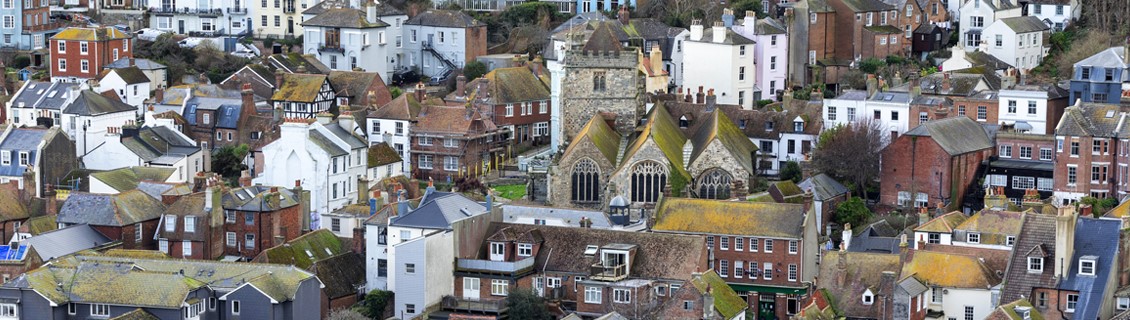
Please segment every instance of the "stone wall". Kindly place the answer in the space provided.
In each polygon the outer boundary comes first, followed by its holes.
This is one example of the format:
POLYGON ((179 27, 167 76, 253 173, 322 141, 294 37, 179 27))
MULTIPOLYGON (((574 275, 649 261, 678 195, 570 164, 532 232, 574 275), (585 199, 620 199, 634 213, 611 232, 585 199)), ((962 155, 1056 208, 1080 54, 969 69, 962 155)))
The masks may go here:
MULTIPOLYGON (((700 175, 712 168, 720 168, 730 173, 733 179, 732 196, 736 197, 744 195, 748 193, 748 187, 753 173, 748 171, 739 163, 735 159, 728 149, 724 147, 720 140, 712 140, 706 148, 688 167, 687 170, 695 180, 699 179, 700 175), (740 181, 743 187, 739 190, 736 183, 740 181)), ((698 185, 692 185, 693 189, 698 185)))
POLYGON ((638 54, 624 52, 617 54, 601 54, 585 52, 570 52, 565 58, 565 75, 562 81, 562 101, 561 106, 564 140, 569 142, 592 117, 600 112, 610 112, 618 115, 615 129, 622 134, 632 132, 643 115, 641 96, 644 80, 638 69, 638 54), (605 90, 594 90, 594 75, 601 72, 605 73, 605 90))
POLYGON ((590 159, 597 163, 600 170, 602 184, 599 188, 607 191, 609 178, 616 168, 599 150, 591 140, 583 139, 574 146, 571 146, 558 162, 558 164, 550 169, 549 180, 550 185, 548 198, 550 205, 564 207, 603 208, 610 198, 605 191, 598 203, 594 204, 575 204, 571 202, 572 186, 571 176, 574 164, 583 159, 590 159))
MULTIPOLYGON (((646 161, 654 161, 663 165, 668 171, 667 175, 668 187, 670 184, 671 175, 676 174, 672 171, 670 162, 660 148, 655 144, 654 140, 648 139, 640 149, 629 159, 624 159, 622 164, 616 171, 610 179, 616 187, 615 190, 609 190, 614 195, 622 195, 629 199, 632 193, 631 177, 633 169, 636 165, 646 161)), ((660 194, 664 190, 661 187, 660 194)))

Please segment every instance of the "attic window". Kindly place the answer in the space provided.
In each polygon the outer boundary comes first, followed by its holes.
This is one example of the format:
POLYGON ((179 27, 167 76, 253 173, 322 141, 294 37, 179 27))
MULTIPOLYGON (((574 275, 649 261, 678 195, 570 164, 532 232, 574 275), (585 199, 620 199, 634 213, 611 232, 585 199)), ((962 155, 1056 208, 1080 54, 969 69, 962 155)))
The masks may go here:
POLYGON ((804 122, 802 121, 798 121, 794 122, 794 131, 797 132, 802 132, 804 127, 804 122))
POLYGON ((589 256, 595 255, 598 251, 599 247, 595 245, 588 245, 584 251, 584 255, 589 256))
POLYGON ((872 305, 874 301, 874 296, 872 292, 868 289, 863 293, 862 297, 862 301, 864 305, 872 305))
POLYGON ((1079 266, 1079 274, 1082 275, 1095 276, 1095 266, 1097 257, 1093 256, 1085 256, 1080 259, 1079 266))
POLYGON ((1108 118, 1112 118, 1114 116, 1115 112, 1114 110, 1109 110, 1105 113, 1105 117, 1108 118))
POLYGON ((314 258, 314 256, 311 251, 307 249, 308 250, 304 250, 308 257, 309 256, 310 258, 314 258))
POLYGON ((1028 273, 1043 273, 1043 258, 1039 257, 1028 257, 1028 273))

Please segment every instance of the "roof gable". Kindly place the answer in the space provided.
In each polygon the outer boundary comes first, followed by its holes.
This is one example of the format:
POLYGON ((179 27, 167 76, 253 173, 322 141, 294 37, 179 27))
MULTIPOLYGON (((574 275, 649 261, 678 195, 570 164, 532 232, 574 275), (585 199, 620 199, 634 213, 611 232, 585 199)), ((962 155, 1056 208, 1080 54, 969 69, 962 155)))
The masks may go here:
POLYGON ((934 141, 945 151, 952 156, 991 149, 994 145, 983 128, 975 121, 967 117, 951 117, 945 119, 930 121, 907 132, 907 136, 922 136, 929 137, 934 141))
POLYGON ((604 121, 603 117, 599 115, 595 115, 581 130, 565 150, 564 155, 571 154, 575 148, 580 145, 586 140, 593 144, 608 161, 610 163, 615 165, 617 161, 619 146, 621 142, 621 136, 604 121))

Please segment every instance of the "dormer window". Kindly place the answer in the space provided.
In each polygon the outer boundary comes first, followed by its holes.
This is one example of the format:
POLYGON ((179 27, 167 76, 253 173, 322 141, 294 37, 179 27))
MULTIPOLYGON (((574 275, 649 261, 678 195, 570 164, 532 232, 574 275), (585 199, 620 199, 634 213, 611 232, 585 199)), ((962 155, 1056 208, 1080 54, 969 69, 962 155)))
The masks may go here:
POLYGON ((10 151, 0 151, 0 164, 5 165, 10 165, 11 163, 11 156, 10 151))
POLYGON ((804 129, 804 122, 802 121, 798 121, 794 122, 794 131, 797 132, 802 132, 804 129))
POLYGON ((1087 256, 1080 259, 1079 264, 1079 275, 1095 276, 1096 257, 1092 256, 1087 256))
POLYGON ((765 123, 765 129, 766 131, 770 131, 774 130, 774 122, 770 121, 769 121, 765 123))
POLYGON ((518 244, 517 245, 517 255, 520 256, 524 257, 528 257, 532 255, 532 250, 533 246, 532 244, 524 243, 520 243, 518 244))
POLYGON ((504 261, 505 257, 505 244, 500 242, 490 242, 490 261, 504 261))
POLYGON ((970 233, 968 234, 967 235, 967 242, 970 243, 980 243, 980 237, 979 233, 970 233))
POLYGON ((1039 257, 1028 257, 1028 273, 1043 273, 1043 258, 1039 257))
POLYGON ((19 152, 19 162, 20 166, 28 166, 29 164, 29 156, 28 152, 24 151, 20 151, 22 152, 19 152))
POLYGON ((872 305, 874 302, 874 294, 868 289, 863 293, 862 298, 862 303, 865 305, 872 305))

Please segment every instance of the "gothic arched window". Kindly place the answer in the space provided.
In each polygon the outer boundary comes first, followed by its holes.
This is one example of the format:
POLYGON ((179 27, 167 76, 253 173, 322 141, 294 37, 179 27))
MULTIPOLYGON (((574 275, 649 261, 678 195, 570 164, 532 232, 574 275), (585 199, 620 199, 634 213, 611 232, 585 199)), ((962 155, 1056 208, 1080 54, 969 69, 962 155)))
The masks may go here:
POLYGON ((714 168, 706 171, 699 177, 697 182, 698 198, 715 199, 730 199, 732 175, 723 169, 714 168))
POLYGON ((585 158, 580 160, 573 165, 571 180, 571 200, 574 202, 598 202, 600 199, 600 173, 599 168, 593 160, 585 158))
POLYGON ((633 166, 631 173, 631 200, 633 203, 638 202, 651 203, 657 201, 663 187, 666 185, 668 177, 668 171, 667 167, 655 161, 644 161, 633 166))

